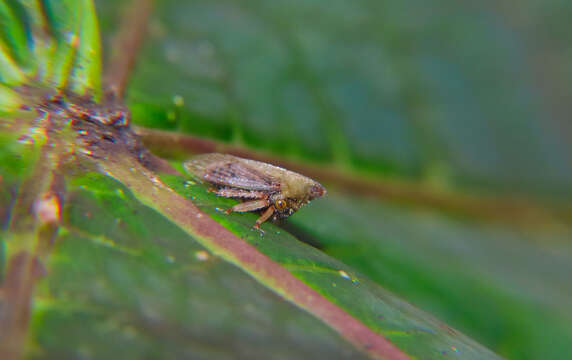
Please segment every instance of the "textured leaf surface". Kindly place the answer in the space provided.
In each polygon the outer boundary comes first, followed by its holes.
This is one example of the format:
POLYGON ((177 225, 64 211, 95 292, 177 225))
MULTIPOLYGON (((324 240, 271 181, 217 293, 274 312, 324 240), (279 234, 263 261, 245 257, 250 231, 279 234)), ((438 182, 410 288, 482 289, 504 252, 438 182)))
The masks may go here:
POLYGON ((526 359, 557 359, 569 351, 572 341, 571 312, 572 294, 568 275, 572 270, 572 228, 552 228, 539 231, 521 230, 494 225, 484 225, 465 219, 453 219, 434 213, 333 194, 301 211, 291 219, 299 235, 309 239, 324 252, 350 265, 378 283, 407 299, 412 303, 439 316, 443 320, 511 358, 526 359))
POLYGON ((69 180, 70 199, 64 215, 66 222, 47 265, 51 272, 38 294, 33 328, 35 344, 47 354, 61 354, 67 357, 87 356, 97 358, 116 358, 137 359, 148 356, 164 358, 212 358, 217 359, 240 358, 308 358, 326 356, 330 358, 359 358, 363 356, 317 320, 280 299, 233 266, 211 255, 187 234, 156 212, 137 202, 126 188, 102 175, 90 173, 69 180))
MULTIPOLYGON (((206 212, 263 253, 301 279, 319 292, 376 331, 382 334, 414 358, 439 358, 452 349, 462 352, 465 358, 496 358, 496 356, 462 335, 428 315, 421 312, 393 295, 337 260, 328 257, 315 248, 301 243, 290 234, 272 224, 263 224, 264 234, 251 228, 257 217, 253 214, 237 214, 227 215, 222 212, 235 202, 209 194, 201 187, 195 186, 193 182, 171 177, 167 181, 174 189, 187 195, 206 212)), ((276 284, 267 281, 266 286, 276 289, 276 284)))

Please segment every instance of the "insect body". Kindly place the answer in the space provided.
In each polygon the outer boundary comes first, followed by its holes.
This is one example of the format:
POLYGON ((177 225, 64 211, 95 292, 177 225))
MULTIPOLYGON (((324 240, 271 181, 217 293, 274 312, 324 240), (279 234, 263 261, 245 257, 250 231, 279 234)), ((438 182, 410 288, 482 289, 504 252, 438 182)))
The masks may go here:
POLYGON ((212 153, 197 156, 185 163, 184 167, 190 174, 199 179, 207 182, 214 186, 212 191, 220 196, 243 199, 243 202, 232 207, 226 212, 245 212, 261 210, 261 215, 257 220, 254 227, 258 228, 262 223, 270 218, 275 219, 287 217, 291 215, 303 205, 316 198, 323 196, 326 192, 325 188, 317 182, 309 178, 294 172, 262 162, 241 158, 230 155, 212 153))

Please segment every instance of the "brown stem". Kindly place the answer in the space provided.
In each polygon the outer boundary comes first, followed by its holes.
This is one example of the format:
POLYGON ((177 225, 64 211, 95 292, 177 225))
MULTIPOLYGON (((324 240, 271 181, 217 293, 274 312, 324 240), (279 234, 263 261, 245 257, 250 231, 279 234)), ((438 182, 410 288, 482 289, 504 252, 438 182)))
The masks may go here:
POLYGON ((271 163, 300 173, 345 191, 392 201, 423 206, 469 217, 512 224, 530 226, 564 224, 572 224, 572 209, 545 206, 530 199, 487 195, 472 195, 449 191, 439 191, 420 183, 359 176, 331 167, 292 161, 265 153, 208 139, 166 131, 155 130, 137 127, 136 131, 147 147, 163 156, 172 157, 189 156, 199 153, 220 152, 271 163))
POLYGON ((146 32, 148 22, 152 8, 152 0, 133 0, 126 10, 120 22, 120 28, 113 42, 111 59, 104 76, 105 91, 107 96, 111 96, 117 99, 122 99, 124 95, 126 85, 130 74, 135 64, 138 51, 142 45, 146 32))
POLYGON ((18 184, 19 190, 14 193, 13 205, 10 210, 11 219, 9 236, 11 242, 16 244, 13 253, 9 252, 6 275, 0 284, 0 359, 18 359, 22 357, 25 346, 34 292, 37 282, 44 274, 44 259, 49 256, 59 228, 63 203, 65 199, 65 182, 63 169, 73 156, 62 125, 67 122, 67 118, 60 112, 46 113, 41 105, 33 110, 37 115, 29 114, 18 119, 10 129, 17 133, 21 133, 21 139, 32 139, 39 134, 43 134, 42 140, 45 141, 40 150, 36 162, 32 165, 28 176, 21 179, 18 184))
POLYGON ((25 341, 27 331, 33 292, 37 279, 42 275, 42 267, 37 258, 26 252, 20 252, 10 258, 5 278, 2 284, 0 296, 0 335, 0 358, 6 360, 16 360, 21 358, 22 352, 22 347, 25 341))

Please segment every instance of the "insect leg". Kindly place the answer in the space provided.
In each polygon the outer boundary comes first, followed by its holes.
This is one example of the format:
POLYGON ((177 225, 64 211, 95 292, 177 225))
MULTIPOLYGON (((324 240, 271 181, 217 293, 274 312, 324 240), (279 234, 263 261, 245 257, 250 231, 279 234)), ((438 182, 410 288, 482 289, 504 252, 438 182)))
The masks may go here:
POLYGON ((270 204, 268 200, 264 199, 265 200, 259 200, 247 201, 236 205, 226 211, 227 213, 236 212, 246 212, 258 210, 269 206, 270 204))
POLYGON ((274 206, 269 206, 256 221, 254 227, 255 228, 259 229, 261 224, 270 218, 273 214, 275 210, 274 206))
POLYGON ((214 192, 219 196, 235 198, 262 199, 266 199, 268 196, 265 192, 255 191, 241 189, 231 188, 221 188, 219 189, 213 189, 208 192, 214 192))

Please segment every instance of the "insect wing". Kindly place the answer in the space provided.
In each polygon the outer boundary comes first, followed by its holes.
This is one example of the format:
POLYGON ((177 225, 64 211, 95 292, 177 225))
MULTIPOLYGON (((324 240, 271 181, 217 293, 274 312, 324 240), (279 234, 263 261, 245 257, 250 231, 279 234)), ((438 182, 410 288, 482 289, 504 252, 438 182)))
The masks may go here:
POLYGON ((274 192, 280 190, 280 183, 271 176, 266 174, 262 171, 256 169, 257 162, 251 161, 253 165, 249 164, 247 160, 229 155, 214 153, 197 156, 185 163, 185 167, 188 172, 198 178, 217 185, 255 191, 274 192))
POLYGON ((248 190, 265 191, 272 191, 272 192, 280 190, 280 184, 271 177, 255 169, 241 161, 231 161, 223 163, 216 163, 206 168, 203 177, 206 181, 215 184, 239 188, 248 190))

